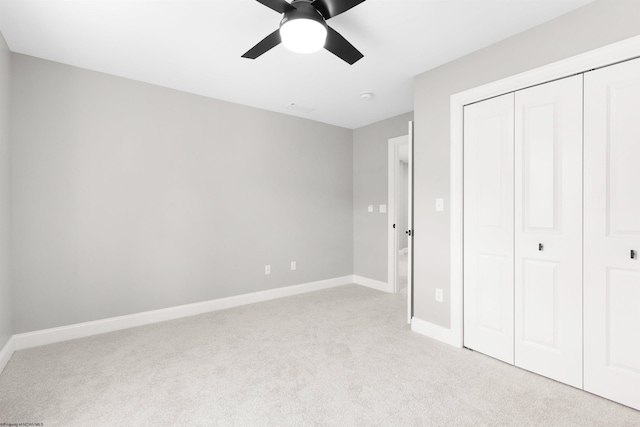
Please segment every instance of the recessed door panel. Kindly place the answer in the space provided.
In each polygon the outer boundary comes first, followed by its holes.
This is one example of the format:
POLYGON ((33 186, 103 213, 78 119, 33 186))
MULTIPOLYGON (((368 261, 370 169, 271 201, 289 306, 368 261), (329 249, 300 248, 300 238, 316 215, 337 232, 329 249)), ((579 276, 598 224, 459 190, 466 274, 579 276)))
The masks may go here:
POLYGON ((631 376, 640 376, 640 348, 637 344, 639 338, 638 329, 640 322, 640 272, 617 269, 609 269, 607 280, 606 316, 607 320, 606 332, 607 336, 607 367, 614 369, 618 369, 631 376))
POLYGON ((477 134, 480 147, 476 152, 477 156, 476 164, 481 166, 483 170, 478 170, 477 193, 478 197, 477 210, 478 227, 493 227, 500 228, 504 226, 504 192, 500 191, 504 184, 505 173, 504 156, 506 137, 502 133, 506 126, 504 114, 488 114, 479 118, 477 126, 477 134))
POLYGON ((582 387, 582 76, 575 76, 516 92, 515 99, 515 365, 577 387, 582 387))
POLYGON ((513 93, 465 107, 464 176, 464 346, 513 364, 513 93))
POLYGON ((523 160, 523 199, 525 206, 524 216, 526 229, 554 229, 556 225, 556 214, 557 202, 556 185, 557 154, 556 121, 558 114, 554 101, 537 105, 523 106, 521 113, 523 120, 522 138, 523 160))
POLYGON ((477 293, 477 319, 478 327, 487 330, 491 332, 504 335, 505 331, 503 321, 504 291, 503 283, 510 278, 507 277, 512 268, 505 263, 511 260, 504 256, 499 256, 484 254, 478 254, 477 293))
POLYGON ((585 74, 584 205, 584 389, 640 410, 640 260, 638 256, 640 249, 640 133, 640 60, 633 60, 597 70, 585 74))
POLYGON ((521 305, 523 324, 523 341, 529 345, 540 346, 557 351, 558 325, 558 285, 557 276, 559 263, 535 260, 523 260, 523 284, 521 305))
POLYGON ((634 234, 640 238, 640 193, 637 186, 640 182, 640 168, 638 164, 640 157, 640 127, 637 123, 640 118, 637 113, 640 109, 640 79, 636 81, 613 86, 609 88, 607 99, 607 110, 610 117, 615 117, 610 122, 610 127, 607 137, 608 173, 610 179, 609 186, 609 201, 608 205, 609 231, 611 235, 623 235, 634 234))

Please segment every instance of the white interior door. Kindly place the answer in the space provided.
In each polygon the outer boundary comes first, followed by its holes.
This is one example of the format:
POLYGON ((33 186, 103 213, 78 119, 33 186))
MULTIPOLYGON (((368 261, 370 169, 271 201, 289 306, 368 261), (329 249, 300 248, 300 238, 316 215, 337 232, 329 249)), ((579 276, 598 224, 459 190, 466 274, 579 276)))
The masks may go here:
MULTIPOLYGON (((408 277, 406 261, 400 262, 400 249, 406 248, 408 237, 405 233, 407 229, 408 196, 407 181, 403 175, 408 159, 408 135, 388 139, 388 203, 387 207, 388 219, 388 283, 392 292, 396 293, 401 291, 408 277)), ((407 254, 402 254, 403 260, 407 254)))
POLYGON ((413 316, 413 236, 413 150, 414 138, 413 123, 411 120, 408 125, 408 139, 407 186, 407 229, 408 233, 407 250, 407 301, 408 305, 407 310, 407 318, 409 325, 413 316))
POLYGON ((514 363, 513 301, 514 189, 513 152, 514 124, 514 95, 511 93, 464 107, 464 346, 509 363, 514 363))
POLYGON ((515 92, 515 365, 578 388, 582 388, 582 74, 515 92))
POLYGON ((388 274, 388 281, 394 292, 401 291, 400 275, 398 259, 400 249, 404 249, 399 243, 406 242, 407 253, 406 254, 407 260, 404 264, 402 273, 406 275, 407 285, 407 320, 410 324, 413 316, 413 298, 412 285, 413 281, 412 268, 412 216, 413 184, 412 180, 413 156, 413 122, 409 122, 409 134, 389 139, 388 160, 388 274), (403 165, 406 165, 406 177, 403 178, 403 165))
POLYGON ((400 291, 397 280, 398 276, 398 249, 399 233, 403 232, 398 225, 398 210, 397 205, 398 197, 397 193, 398 181, 398 158, 399 146, 405 143, 406 137, 397 137, 388 140, 388 202, 387 206, 388 224, 388 283, 394 293, 400 291))
POLYGON ((640 410, 640 143, 640 59, 585 73, 585 138, 584 159, 585 165, 584 228, 584 389, 640 410))

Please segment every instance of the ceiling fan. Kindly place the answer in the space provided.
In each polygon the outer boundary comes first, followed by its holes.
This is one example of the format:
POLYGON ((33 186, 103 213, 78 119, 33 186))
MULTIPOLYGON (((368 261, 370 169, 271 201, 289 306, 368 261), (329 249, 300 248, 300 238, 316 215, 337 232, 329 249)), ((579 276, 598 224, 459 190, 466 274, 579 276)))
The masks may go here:
POLYGON ((324 48, 351 65, 363 57, 363 54, 336 31, 327 25, 325 21, 338 15, 356 6, 366 0, 294 0, 290 3, 284 0, 257 0, 258 2, 283 15, 279 28, 267 36, 242 56, 244 58, 255 59, 282 42, 288 49, 300 53, 309 53, 324 48))

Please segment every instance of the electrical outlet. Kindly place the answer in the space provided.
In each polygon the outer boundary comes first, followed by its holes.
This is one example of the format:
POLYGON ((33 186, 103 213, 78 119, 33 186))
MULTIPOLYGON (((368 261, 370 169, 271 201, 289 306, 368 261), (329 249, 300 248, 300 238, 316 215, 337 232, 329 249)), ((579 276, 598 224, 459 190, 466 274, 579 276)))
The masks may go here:
POLYGON ((291 264, 291 270, 293 271, 297 269, 297 265, 296 261, 292 261, 291 264))
POLYGON ((271 273, 271 269, 270 265, 265 265, 265 275, 269 275, 271 273))
POLYGON ((435 300, 438 302, 443 302, 443 290, 439 288, 436 288, 435 291, 435 300))

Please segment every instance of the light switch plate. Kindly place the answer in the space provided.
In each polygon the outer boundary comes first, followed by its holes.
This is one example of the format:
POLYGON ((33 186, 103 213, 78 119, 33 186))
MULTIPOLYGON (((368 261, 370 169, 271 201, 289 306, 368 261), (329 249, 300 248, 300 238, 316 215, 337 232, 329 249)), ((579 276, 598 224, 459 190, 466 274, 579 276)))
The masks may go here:
POLYGON ((381 213, 385 213, 387 212, 387 208, 386 204, 383 204, 379 205, 379 212, 381 213))
POLYGON ((373 212, 373 205, 368 205, 368 212, 371 213, 373 212))

